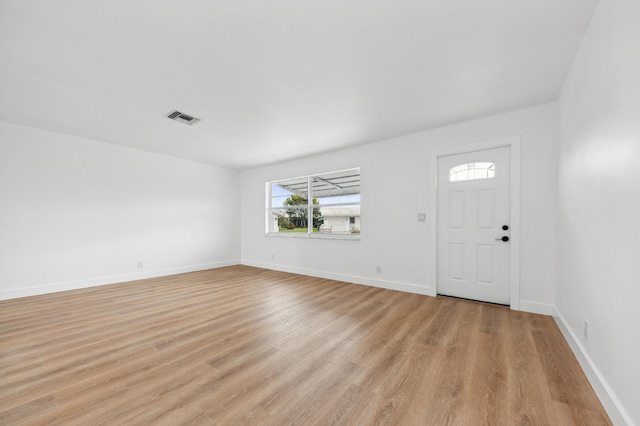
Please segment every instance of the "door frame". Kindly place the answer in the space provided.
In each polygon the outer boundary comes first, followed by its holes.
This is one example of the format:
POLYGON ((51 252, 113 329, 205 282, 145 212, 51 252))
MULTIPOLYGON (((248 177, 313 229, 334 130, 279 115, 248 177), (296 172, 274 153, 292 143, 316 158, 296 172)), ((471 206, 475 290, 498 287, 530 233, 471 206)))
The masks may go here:
POLYGON ((510 223, 510 230, 511 242, 509 246, 509 269, 510 306, 511 310, 520 310, 520 240, 521 236, 520 227, 520 192, 521 188, 520 171, 520 152, 521 135, 517 134, 508 137, 441 149, 433 152, 431 156, 430 167, 431 183, 430 197, 432 201, 430 209, 431 225, 431 246, 432 254, 430 264, 431 269, 430 274, 433 285, 433 296, 437 295, 437 252, 438 230, 437 216, 438 206, 438 158, 446 156, 502 147, 510 147, 510 153, 510 223))

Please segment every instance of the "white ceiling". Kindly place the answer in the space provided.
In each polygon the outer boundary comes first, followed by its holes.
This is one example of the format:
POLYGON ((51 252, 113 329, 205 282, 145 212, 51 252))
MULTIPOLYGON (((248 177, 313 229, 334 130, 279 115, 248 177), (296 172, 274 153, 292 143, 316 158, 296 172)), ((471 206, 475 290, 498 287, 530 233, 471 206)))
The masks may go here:
POLYGON ((598 0, 280 0, 210 1, 120 0, 98 1, 76 0, 0 0, 0 119, 231 168, 242 169, 415 132, 447 124, 555 100, 598 0), (163 117, 174 108, 203 120, 192 127, 163 117))

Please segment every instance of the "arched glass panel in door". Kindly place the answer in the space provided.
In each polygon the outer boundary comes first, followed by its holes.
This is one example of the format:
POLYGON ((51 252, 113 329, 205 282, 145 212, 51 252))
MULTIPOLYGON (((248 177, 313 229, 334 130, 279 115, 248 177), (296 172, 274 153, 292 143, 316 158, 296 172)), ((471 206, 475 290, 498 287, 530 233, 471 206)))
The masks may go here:
POLYGON ((471 162, 462 164, 452 167, 449 171, 449 182, 456 182, 481 179, 490 179, 495 177, 495 162, 471 162))

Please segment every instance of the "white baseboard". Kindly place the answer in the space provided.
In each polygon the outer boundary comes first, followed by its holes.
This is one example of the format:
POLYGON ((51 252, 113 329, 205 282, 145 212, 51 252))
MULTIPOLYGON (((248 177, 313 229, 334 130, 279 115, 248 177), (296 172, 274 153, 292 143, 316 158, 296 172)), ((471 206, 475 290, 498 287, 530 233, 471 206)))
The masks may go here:
POLYGON ((317 270, 275 264, 263 262, 259 262, 243 260, 242 263, 244 265, 279 271, 292 273, 320 278, 329 279, 381 288, 431 296, 435 296, 432 292, 429 286, 420 285, 411 283, 383 280, 345 274, 335 273, 317 270))
POLYGON ((621 425, 634 426, 633 421, 624 408, 583 347, 561 314, 554 308, 554 319, 559 328, 572 350, 609 417, 614 425, 621 425))
POLYGON ((203 264, 155 270, 103 277, 85 280, 53 283, 23 288, 0 290, 0 300, 5 300, 38 295, 84 288, 117 283, 157 277, 217 268, 241 264, 239 260, 230 260, 203 264))
POLYGON ((555 309, 553 305, 546 304, 524 300, 520 300, 519 305, 519 310, 531 313, 546 315, 551 316, 555 314, 555 309))

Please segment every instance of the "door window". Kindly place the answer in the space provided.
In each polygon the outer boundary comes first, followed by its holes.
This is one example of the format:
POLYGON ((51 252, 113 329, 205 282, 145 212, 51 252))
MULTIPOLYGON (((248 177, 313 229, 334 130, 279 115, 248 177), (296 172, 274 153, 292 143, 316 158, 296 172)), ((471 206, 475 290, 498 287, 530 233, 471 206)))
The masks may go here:
POLYGON ((458 165, 449 169, 449 182, 456 182, 480 179, 489 179, 495 177, 495 162, 471 162, 458 165))

